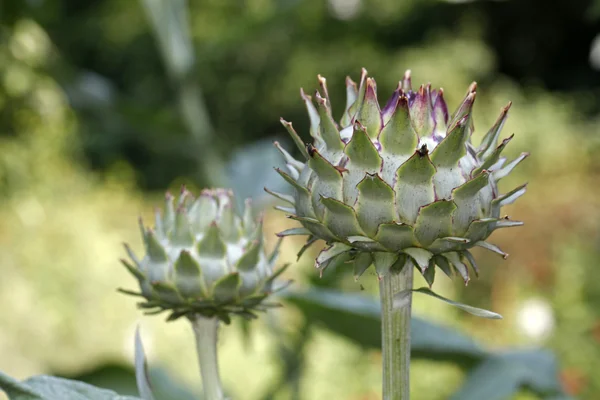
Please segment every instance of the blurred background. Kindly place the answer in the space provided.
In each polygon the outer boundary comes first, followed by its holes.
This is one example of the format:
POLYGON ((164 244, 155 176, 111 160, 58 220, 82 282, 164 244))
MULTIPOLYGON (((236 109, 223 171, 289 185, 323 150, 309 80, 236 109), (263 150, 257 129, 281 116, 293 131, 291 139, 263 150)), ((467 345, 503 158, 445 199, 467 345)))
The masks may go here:
MULTIPOLYGON (((267 241, 274 247, 274 233, 293 226, 264 194, 263 187, 286 190, 272 168, 282 162, 271 141, 278 140, 293 149, 278 119, 292 120, 297 131, 308 141, 308 119, 298 89, 316 90, 318 73, 327 77, 334 110, 341 116, 347 74, 358 80, 361 66, 377 79, 380 102, 384 102, 407 68, 412 70, 413 84, 428 83, 443 88, 451 109, 457 106, 472 80, 479 83, 475 110, 476 144, 509 100, 514 103, 502 136, 515 135, 508 156, 527 151, 532 155, 501 185, 504 190, 529 181, 528 194, 505 211, 526 226, 495 233, 491 240, 512 255, 507 260, 477 251, 482 276, 466 287, 439 274, 434 289, 446 297, 502 313, 504 321, 481 320, 418 293, 414 301, 415 319, 411 389, 414 400, 477 399, 600 398, 600 151, 600 1, 326 0, 0 0, 0 370, 20 379, 37 374, 51 374, 83 380, 127 394, 136 392, 132 372, 134 328, 140 322, 156 385, 168 391, 181 388, 172 398, 188 399, 201 392, 191 330, 185 321, 164 324, 162 317, 142 317, 133 300, 117 293, 116 287, 135 288, 135 282, 117 261, 124 255, 122 241, 141 251, 136 218, 161 205, 165 190, 177 190, 183 182, 194 191, 216 185, 233 187, 241 200, 250 195, 267 215, 267 241)), ((369 273, 355 283, 349 271, 328 270, 320 280, 312 264, 319 245, 295 262, 302 240, 284 240, 281 261, 296 263, 287 273, 299 295, 281 299, 285 306, 250 324, 235 320, 224 332, 220 345, 222 378, 233 399, 379 399, 381 374, 376 311, 377 279, 369 273)))

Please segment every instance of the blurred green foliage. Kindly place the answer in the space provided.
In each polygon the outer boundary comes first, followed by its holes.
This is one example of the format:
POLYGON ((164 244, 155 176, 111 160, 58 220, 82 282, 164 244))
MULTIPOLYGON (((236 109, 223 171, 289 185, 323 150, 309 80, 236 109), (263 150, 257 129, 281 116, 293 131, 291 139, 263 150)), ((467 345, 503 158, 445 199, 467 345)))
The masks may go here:
MULTIPOLYGON (((516 134, 511 151, 533 153, 505 186, 531 181, 527 196, 507 211, 527 224, 516 231, 500 232, 492 239, 512 255, 507 262, 479 253, 482 277, 467 288, 440 278, 435 289, 445 296, 504 314, 503 322, 478 320, 423 296, 415 297, 415 314, 464 331, 492 350, 523 345, 550 348, 558 356, 564 388, 579 399, 596 399, 600 393, 596 370, 600 370, 600 187, 600 74, 589 66, 591 40, 600 33, 598 2, 561 0, 550 5, 540 0, 488 2, 361 0, 189 0, 189 23, 195 57, 190 71, 177 75, 162 56, 141 2, 123 0, 1 0, 0 5, 0 225, 0 369, 19 379, 44 372, 77 377, 102 365, 131 363, 134 326, 140 315, 130 300, 115 293, 115 287, 131 285, 129 275, 118 266, 122 241, 137 243, 136 215, 148 213, 160 200, 159 191, 183 183, 204 187, 211 169, 199 155, 208 151, 182 116, 180 92, 192 82, 211 119, 202 125, 214 133, 207 149, 229 161, 245 185, 244 194, 258 194, 269 178, 261 172, 241 174, 257 157, 271 165, 269 140, 284 137, 278 117, 289 119, 304 138, 308 138, 308 123, 298 89, 315 90, 318 72, 328 79, 334 110, 341 113, 345 74, 356 78, 364 65, 378 81, 381 102, 407 68, 413 70, 413 83, 427 82, 443 87, 449 103, 455 107, 473 79, 479 84, 475 113, 476 136, 482 135, 505 103, 514 101, 504 135, 516 134)), ((316 324, 307 332, 308 318, 291 305, 253 324, 248 338, 240 321, 225 331, 220 350, 224 382, 235 399, 304 398, 377 399, 380 393, 379 353, 316 324)), ((191 350, 192 335, 185 323, 165 324, 157 317, 142 320, 151 365, 160 363, 190 387, 198 388, 196 360, 191 350)), ((444 399, 460 387, 466 373, 453 363, 416 360, 411 371, 414 400, 444 399)), ((325 287, 375 296, 376 278, 368 275, 356 284, 348 271, 330 271, 320 280, 312 268, 309 251, 289 273, 298 288, 325 287)), ((273 246, 273 233, 291 225, 280 214, 267 211, 267 238, 273 246)), ((284 242, 282 262, 293 261, 301 243, 291 239, 284 242)), ((518 399, 534 398, 524 392, 518 399)))

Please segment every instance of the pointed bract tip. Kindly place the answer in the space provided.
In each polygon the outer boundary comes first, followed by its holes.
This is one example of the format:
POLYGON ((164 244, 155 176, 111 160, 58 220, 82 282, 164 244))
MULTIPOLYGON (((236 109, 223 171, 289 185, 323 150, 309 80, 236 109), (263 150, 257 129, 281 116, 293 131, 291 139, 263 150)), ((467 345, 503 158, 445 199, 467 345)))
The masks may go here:
POLYGON ((362 67, 361 70, 361 80, 363 80, 365 76, 366 77, 368 73, 366 69, 367 68, 362 67))
POLYGON ((315 153, 318 153, 317 149, 311 144, 309 142, 306 146, 307 151, 310 157, 313 157, 315 153))
POLYGON ((359 130, 364 131, 365 129, 364 125, 358 120, 355 120, 353 126, 355 130, 359 130))
POLYGON ((406 80, 410 80, 411 78, 411 70, 409 69, 407 69, 404 74, 404 79, 406 80))
POLYGON ((302 99, 306 101, 310 101, 312 100, 311 96, 310 96, 305 93, 303 88, 300 88, 300 92, 302 99))
POLYGON ((426 144, 422 144, 422 146, 416 150, 416 151, 421 157, 426 156, 429 152, 428 148, 426 144))
POLYGON ((322 96, 319 91, 315 91, 315 93, 314 95, 317 102, 318 103, 325 106, 326 104, 326 99, 322 97, 322 96))
POLYGON ((477 81, 476 83, 475 81, 471 83, 468 90, 469 90, 469 93, 475 93, 477 89, 477 81))
POLYGON ((317 76, 319 83, 324 84, 326 83, 326 77, 325 79, 322 75, 318 74, 317 76))
POLYGON ((504 116, 507 114, 510 109, 512 105, 512 101, 509 101, 507 105, 501 108, 501 115, 504 116))
POLYGON ((346 76, 346 80, 345 80, 347 88, 349 86, 354 86, 352 87, 356 88, 356 82, 353 81, 350 76, 346 76))

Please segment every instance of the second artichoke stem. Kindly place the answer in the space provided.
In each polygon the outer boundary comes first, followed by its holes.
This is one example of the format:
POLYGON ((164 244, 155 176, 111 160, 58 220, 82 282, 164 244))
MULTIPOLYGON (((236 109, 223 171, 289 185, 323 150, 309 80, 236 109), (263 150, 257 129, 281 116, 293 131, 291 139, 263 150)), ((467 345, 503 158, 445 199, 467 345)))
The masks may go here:
POLYGON ((383 400, 409 400, 409 394, 410 340, 410 329, 412 296, 413 274, 413 269, 412 265, 407 265, 398 273, 391 273, 385 276, 380 282, 380 289, 382 320, 382 348, 383 370, 383 400), (400 302, 394 305, 394 295, 406 289, 406 294, 400 302))
POLYGON ((205 400, 225 400, 219 374, 217 354, 217 344, 219 320, 216 318, 206 318, 198 315, 191 320, 196 342, 205 400))

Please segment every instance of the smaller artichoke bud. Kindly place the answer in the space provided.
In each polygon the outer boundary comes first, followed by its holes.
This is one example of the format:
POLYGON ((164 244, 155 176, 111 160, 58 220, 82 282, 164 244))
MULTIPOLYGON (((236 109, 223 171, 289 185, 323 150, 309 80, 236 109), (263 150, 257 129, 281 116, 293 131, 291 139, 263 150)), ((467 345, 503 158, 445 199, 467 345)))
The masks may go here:
POLYGON ((272 293, 286 286, 274 287, 274 280, 287 266, 273 272, 280 242, 269 257, 265 253, 262 228, 262 218, 253 219, 250 199, 246 201, 244 215, 240 217, 235 213, 232 192, 225 189, 203 190, 198 198, 194 198, 184 187, 181 193, 176 202, 172 195, 167 194, 164 215, 157 209, 154 228, 146 228, 140 218, 140 226, 146 254, 141 259, 136 256, 128 245, 124 245, 131 261, 121 260, 123 264, 138 280, 142 293, 136 293, 125 290, 121 292, 142 296, 146 301, 139 304, 140 308, 148 310, 149 315, 164 311, 171 312, 167 320, 174 320, 183 316, 192 317, 196 315, 219 318, 228 324, 232 313, 255 319, 254 311, 263 311, 278 304, 263 301, 272 293))

